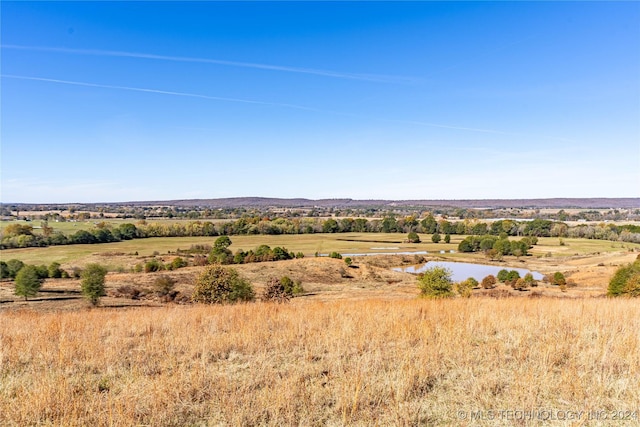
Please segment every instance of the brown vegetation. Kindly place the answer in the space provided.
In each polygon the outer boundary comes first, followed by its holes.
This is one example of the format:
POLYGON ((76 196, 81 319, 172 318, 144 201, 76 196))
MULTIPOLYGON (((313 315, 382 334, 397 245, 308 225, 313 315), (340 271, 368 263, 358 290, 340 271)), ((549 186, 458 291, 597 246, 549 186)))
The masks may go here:
POLYGON ((640 307, 635 300, 581 299, 501 299, 317 302, 295 300, 285 305, 258 303, 229 306, 179 306, 125 310, 96 309, 62 313, 7 311, 0 313, 0 424, 5 425, 328 425, 459 425, 458 411, 489 409, 520 410, 540 408, 577 411, 602 410, 637 410, 640 392, 640 307))

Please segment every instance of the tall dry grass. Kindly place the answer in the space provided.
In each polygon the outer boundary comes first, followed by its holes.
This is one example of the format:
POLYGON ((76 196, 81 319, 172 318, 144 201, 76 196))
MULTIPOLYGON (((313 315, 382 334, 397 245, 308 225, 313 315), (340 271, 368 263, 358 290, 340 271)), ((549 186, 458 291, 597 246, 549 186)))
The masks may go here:
MULTIPOLYGON (((9 312, 0 314, 0 425, 122 426, 127 425, 452 425, 475 424, 538 425, 541 419, 517 420, 508 417, 469 421, 470 411, 499 410, 638 411, 640 404, 640 304, 632 300, 567 300, 518 298, 504 300, 482 299, 439 301, 358 301, 322 303, 301 301, 285 305, 256 303, 236 306, 155 308, 120 311, 101 309, 67 313, 9 312)), ((587 421, 585 413, 582 425, 606 424, 604 420, 587 421)), ((615 425, 632 425, 637 422, 630 419, 615 425)))

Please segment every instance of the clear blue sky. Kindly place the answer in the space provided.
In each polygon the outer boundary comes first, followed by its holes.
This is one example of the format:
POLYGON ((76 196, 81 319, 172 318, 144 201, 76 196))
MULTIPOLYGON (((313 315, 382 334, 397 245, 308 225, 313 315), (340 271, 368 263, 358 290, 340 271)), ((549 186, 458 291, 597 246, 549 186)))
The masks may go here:
POLYGON ((258 196, 270 197, 424 199, 575 197, 640 197, 640 2, 469 2, 344 3, 338 2, 229 3, 113 2, 1 2, 1 202, 88 202, 258 196))

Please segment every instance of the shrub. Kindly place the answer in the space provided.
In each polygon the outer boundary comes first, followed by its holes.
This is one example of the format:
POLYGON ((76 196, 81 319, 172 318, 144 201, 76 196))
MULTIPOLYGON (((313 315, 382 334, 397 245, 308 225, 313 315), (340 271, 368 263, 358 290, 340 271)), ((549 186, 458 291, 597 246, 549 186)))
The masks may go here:
POLYGON ((81 289, 83 294, 90 302, 94 306, 98 304, 100 297, 106 295, 104 283, 107 272, 106 268, 105 268, 99 264, 88 264, 83 271, 81 275, 82 282, 81 283, 81 289))
POLYGON ((482 288, 487 289, 492 289, 496 286, 497 281, 496 277, 492 275, 489 275, 484 278, 483 279, 481 283, 482 288))
POLYGON ((164 275, 161 275, 155 279, 153 283, 153 286, 156 292, 160 296, 166 296, 172 292, 176 284, 176 280, 168 276, 164 275))
POLYGON ((134 300, 135 300, 139 299, 141 291, 137 288, 130 285, 125 285, 117 288, 117 293, 120 294, 116 296, 120 296, 127 297, 134 300))
POLYGON ((451 238, 450 234, 445 234, 444 241, 446 243, 450 243, 451 239, 451 238))
POLYGON ((263 296, 263 300, 268 301, 272 301, 281 303, 286 302, 291 298, 291 294, 286 291, 285 285, 282 280, 283 279, 278 280, 277 278, 270 278, 264 290, 263 296))
POLYGON ((552 277, 551 284, 554 285, 562 286, 566 286, 566 280, 564 274, 560 272, 555 272, 552 277))
POLYGON ((61 278, 62 276, 62 272, 60 263, 54 262, 49 265, 48 270, 48 277, 51 278, 61 278))
POLYGON ((438 233, 434 233, 431 239, 433 243, 439 243, 441 239, 441 235, 438 233))
POLYGON ((503 269, 499 271, 497 275, 497 280, 501 282, 505 282, 508 280, 509 272, 508 270, 504 269, 503 269))
POLYGON ((523 278, 518 278, 517 280, 513 281, 513 285, 512 285, 514 289, 521 291, 525 290, 530 287, 530 284, 523 278))
POLYGON ((331 252, 329 255, 330 258, 341 259, 342 259, 342 255, 340 253, 333 251, 335 252, 331 252))
POLYGON ((419 243, 421 242, 420 238, 416 232, 410 232, 408 235, 407 239, 408 243, 419 243))
POLYGON ((244 301, 250 301, 255 298, 255 294, 251 285, 247 280, 241 277, 235 269, 224 267, 218 264, 214 264, 206 267, 204 271, 198 276, 192 298, 193 302, 211 303, 234 303, 244 301))
POLYGON ((177 257, 173 259, 170 265, 173 270, 185 267, 188 265, 186 261, 181 257, 177 257))
POLYGON ((352 264, 352 258, 348 257, 344 258, 344 261, 347 266, 351 266, 352 264))
POLYGON ((456 284, 455 286, 456 290, 461 297, 466 298, 470 298, 472 294, 472 290, 478 282, 474 278, 470 277, 470 278, 456 284))
POLYGON ((535 287, 538 285, 536 281, 531 273, 526 273, 523 279, 527 286, 528 287, 535 287))
POLYGON ((144 268, 145 273, 155 272, 157 271, 164 270, 165 268, 164 264, 160 261, 159 260, 155 258, 150 260, 145 263, 144 268))
POLYGON ((427 270, 418 277, 418 286, 420 289, 422 297, 433 298, 447 298, 453 296, 452 287, 453 283, 451 279, 451 271, 448 269, 440 267, 434 267, 427 270))

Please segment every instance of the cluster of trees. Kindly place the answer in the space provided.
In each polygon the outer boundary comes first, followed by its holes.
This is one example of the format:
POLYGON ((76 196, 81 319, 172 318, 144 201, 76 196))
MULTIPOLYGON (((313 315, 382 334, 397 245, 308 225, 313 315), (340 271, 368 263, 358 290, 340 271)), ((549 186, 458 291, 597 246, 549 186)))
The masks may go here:
POLYGON ((0 245, 0 249, 32 247, 41 247, 53 245, 82 244, 88 244, 107 243, 146 237, 134 224, 125 223, 115 227, 105 223, 98 223, 94 229, 90 230, 79 230, 72 234, 66 235, 60 231, 56 232, 45 221, 41 225, 41 233, 35 233, 33 226, 29 225, 15 224, 11 224, 4 228, 0 245))
POLYGON ((51 263, 49 266, 45 265, 28 265, 17 259, 11 259, 6 262, 4 261, 0 261, 0 279, 15 279, 20 271, 25 267, 29 267, 34 273, 38 279, 43 280, 47 278, 69 278, 69 273, 61 268, 60 264, 56 262, 51 263))
MULTIPOLYGON (((38 266, 34 265, 26 264, 19 260, 13 259, 6 262, 0 260, 0 278, 4 279, 9 278, 14 280, 14 294, 23 297, 28 301, 28 298, 36 296, 40 290, 45 279, 50 278, 68 278, 69 274, 64 270, 61 269, 59 263, 53 262, 48 266, 42 265, 38 266)), ((105 289, 104 282, 107 271, 104 267, 98 264, 89 264, 82 270, 77 270, 73 273, 81 280, 81 292, 93 305, 97 305, 100 298, 105 295, 105 289)))
POLYGON ((486 253, 489 258, 494 259, 499 259, 503 256, 507 255, 524 256, 528 255, 528 251, 533 245, 537 244, 538 239, 534 236, 529 237, 525 237, 519 240, 509 240, 505 235, 501 236, 486 235, 484 236, 468 236, 459 243, 458 248, 458 252, 475 252, 482 251, 486 253))
POLYGON ((532 274, 528 273, 521 278, 519 272, 515 270, 501 270, 496 277, 492 275, 487 276, 479 283, 475 278, 470 277, 463 281, 456 283, 452 280, 452 274, 451 270, 441 267, 433 267, 425 271, 418 276, 418 286, 420 290, 420 296, 428 298, 447 298, 455 296, 456 293, 463 297, 470 298, 473 289, 477 289, 481 287, 485 289, 493 289, 499 281, 508 285, 517 290, 524 290, 538 285, 532 274))
POLYGON ((276 247, 272 248, 267 245, 261 245, 253 250, 245 251, 240 249, 234 254, 228 249, 232 242, 228 236, 221 236, 215 241, 208 258, 209 263, 230 264, 241 264, 257 262, 265 262, 287 260, 297 258, 303 258, 304 254, 300 252, 296 254, 283 247, 276 247))

